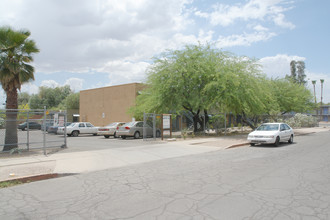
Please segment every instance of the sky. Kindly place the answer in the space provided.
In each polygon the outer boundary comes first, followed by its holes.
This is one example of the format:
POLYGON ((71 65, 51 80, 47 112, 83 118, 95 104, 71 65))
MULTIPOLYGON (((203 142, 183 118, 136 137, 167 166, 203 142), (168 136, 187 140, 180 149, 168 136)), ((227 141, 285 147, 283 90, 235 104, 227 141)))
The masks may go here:
MULTIPOLYGON (((83 90, 108 86, 137 82, 144 82, 146 78, 146 70, 152 63, 152 58, 169 49, 182 49, 184 45, 208 42, 225 51, 229 51, 238 56, 246 56, 257 59, 264 73, 271 78, 283 78, 290 73, 290 60, 305 61, 308 88, 312 89, 311 81, 316 80, 316 96, 319 103, 321 95, 320 79, 324 79, 323 102, 330 103, 330 62, 329 58, 330 44, 330 0, 165 0, 160 1, 152 0, 0 0, 0 26, 10 26, 15 29, 27 29, 31 31, 31 39, 35 40, 41 53, 34 55, 35 81, 23 85, 21 91, 33 94, 38 93, 39 86, 54 87, 68 85, 76 92, 83 90)), ((5 94, 1 89, 0 96, 1 102, 5 102, 5 94)))

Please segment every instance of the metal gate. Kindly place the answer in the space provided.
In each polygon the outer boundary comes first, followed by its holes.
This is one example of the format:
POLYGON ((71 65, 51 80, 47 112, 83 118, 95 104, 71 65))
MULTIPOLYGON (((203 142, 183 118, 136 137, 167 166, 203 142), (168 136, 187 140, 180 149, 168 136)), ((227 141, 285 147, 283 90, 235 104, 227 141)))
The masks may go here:
POLYGON ((156 139, 161 137, 160 121, 160 117, 161 115, 153 113, 144 113, 143 128, 143 140, 156 140, 156 139))
POLYGON ((45 108, 43 109, 24 109, 6 110, 0 111, 0 153, 20 153, 25 151, 42 150, 44 154, 47 154, 47 149, 54 148, 63 148, 67 146, 66 135, 57 135, 56 132, 51 132, 49 129, 53 127, 62 126, 66 126, 67 118, 66 112, 50 112, 45 108))

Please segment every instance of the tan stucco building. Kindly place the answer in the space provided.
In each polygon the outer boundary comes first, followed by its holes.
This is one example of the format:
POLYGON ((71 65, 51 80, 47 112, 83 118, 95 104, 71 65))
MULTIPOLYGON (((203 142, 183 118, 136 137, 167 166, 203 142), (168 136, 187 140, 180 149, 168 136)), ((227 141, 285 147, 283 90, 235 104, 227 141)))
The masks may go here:
POLYGON ((96 126, 104 126, 110 123, 115 122, 127 122, 132 121, 132 118, 127 112, 130 107, 135 105, 135 101, 139 91, 143 89, 144 85, 140 83, 131 83, 127 84, 105 87, 94 89, 80 91, 80 121, 84 121, 89 122, 96 126))

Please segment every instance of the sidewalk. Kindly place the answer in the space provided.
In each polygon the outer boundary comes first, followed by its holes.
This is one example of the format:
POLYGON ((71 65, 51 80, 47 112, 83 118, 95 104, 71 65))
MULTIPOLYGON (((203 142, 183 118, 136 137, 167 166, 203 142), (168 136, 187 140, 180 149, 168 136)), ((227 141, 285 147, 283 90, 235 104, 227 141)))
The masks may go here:
MULTIPOLYGON (((0 181, 16 179, 31 176, 56 173, 60 174, 75 173, 83 173, 142 163, 158 160, 202 153, 226 149, 231 147, 247 145, 246 135, 236 135, 234 136, 229 136, 209 138, 199 138, 179 141, 159 142, 155 142, 155 144, 151 144, 136 147, 109 149, 104 150, 77 152, 58 152, 47 156, 41 155, 26 156, 15 158, 0 158, 0 181)), ((329 131, 329 127, 325 128, 313 128, 295 129, 295 135, 301 135, 308 134, 316 132, 329 131)))

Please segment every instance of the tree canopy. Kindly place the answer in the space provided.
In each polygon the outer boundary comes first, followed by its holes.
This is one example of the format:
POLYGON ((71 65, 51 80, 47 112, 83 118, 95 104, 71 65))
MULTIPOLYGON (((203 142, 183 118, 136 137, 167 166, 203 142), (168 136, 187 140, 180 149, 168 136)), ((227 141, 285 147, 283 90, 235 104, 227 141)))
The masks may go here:
POLYGON ((187 45, 181 50, 170 50, 153 59, 153 63, 148 70, 147 75, 146 88, 137 98, 135 107, 131 108, 129 112, 136 118, 141 118, 144 112, 151 112, 164 113, 185 111, 190 113, 193 116, 195 132, 199 128, 203 129, 203 125, 208 119, 210 109, 219 112, 231 112, 242 117, 244 121, 253 127, 253 124, 249 122, 249 117, 256 115, 267 114, 275 114, 293 111, 305 111, 310 105, 312 94, 303 86, 294 83, 287 79, 277 80, 269 79, 259 71, 261 69, 256 60, 245 57, 236 56, 228 52, 215 48, 208 44, 204 45, 200 44, 198 45, 187 45))

